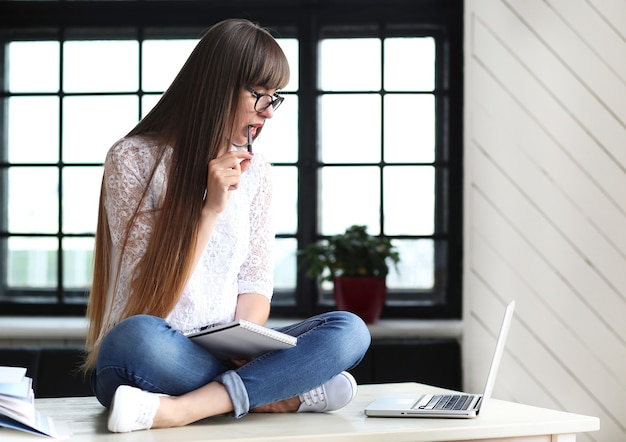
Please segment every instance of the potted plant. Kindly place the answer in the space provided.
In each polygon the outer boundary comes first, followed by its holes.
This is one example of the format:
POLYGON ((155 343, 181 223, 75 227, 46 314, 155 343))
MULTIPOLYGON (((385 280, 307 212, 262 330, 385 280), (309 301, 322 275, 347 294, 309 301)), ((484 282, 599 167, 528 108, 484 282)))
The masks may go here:
POLYGON ((306 273, 307 277, 318 277, 323 281, 333 281, 333 294, 338 309, 355 312, 367 323, 375 322, 381 314, 387 294, 386 281, 390 262, 396 267, 399 260, 399 254, 389 238, 382 236, 372 236, 367 233, 366 226, 354 225, 346 229, 345 233, 333 236, 319 242, 311 244, 301 252, 302 258, 302 265, 308 265, 306 273))

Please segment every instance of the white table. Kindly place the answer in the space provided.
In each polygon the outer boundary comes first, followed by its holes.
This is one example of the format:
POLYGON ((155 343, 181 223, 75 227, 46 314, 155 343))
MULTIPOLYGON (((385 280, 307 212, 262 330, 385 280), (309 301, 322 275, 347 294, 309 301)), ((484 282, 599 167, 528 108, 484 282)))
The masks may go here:
MULTIPOLYGON (((78 398, 36 399, 36 408, 56 421, 66 421, 73 433, 72 442, 132 441, 137 442, 264 441, 318 441, 322 439, 337 441, 452 441, 484 440, 513 442, 518 441, 572 442, 576 440, 576 433, 599 430, 599 418, 540 408, 494 399, 488 402, 478 418, 471 419, 376 418, 365 417, 363 408, 380 394, 419 391, 439 392, 446 390, 414 383, 362 385, 355 400, 345 408, 332 413, 274 414, 251 414, 239 420, 223 416, 206 419, 182 428, 151 430, 120 434, 109 433, 106 427, 107 412, 94 397, 78 398)), ((1 442, 42 441, 47 439, 12 430, 2 429, 0 435, 1 442)))

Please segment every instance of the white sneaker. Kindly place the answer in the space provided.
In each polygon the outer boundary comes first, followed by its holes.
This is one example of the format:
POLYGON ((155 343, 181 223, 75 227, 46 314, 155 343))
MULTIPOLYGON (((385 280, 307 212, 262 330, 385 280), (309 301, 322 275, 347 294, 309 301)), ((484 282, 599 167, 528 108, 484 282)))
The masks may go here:
POLYGON ((158 394, 145 391, 138 388, 126 385, 120 385, 116 391, 111 406, 108 422, 108 430, 116 433, 150 429, 152 424, 160 403, 160 399, 158 394))
POLYGON ((342 408, 355 398, 357 391, 357 384, 352 375, 345 371, 332 378, 325 384, 299 396, 301 404, 296 412, 324 412, 333 411, 342 408))

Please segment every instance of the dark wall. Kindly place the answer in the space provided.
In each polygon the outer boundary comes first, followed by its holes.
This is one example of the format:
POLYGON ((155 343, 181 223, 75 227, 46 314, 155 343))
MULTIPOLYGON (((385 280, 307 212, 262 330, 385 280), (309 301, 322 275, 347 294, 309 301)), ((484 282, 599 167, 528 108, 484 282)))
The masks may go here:
MULTIPOLYGON (((402 382, 417 382, 457 390, 461 390, 461 365, 460 346, 456 340, 448 339, 433 339, 431 340, 375 340, 361 363, 351 371, 359 384, 402 382)), ((80 346, 66 347, 48 347, 27 346, 11 348, 0 348, 0 365, 27 367, 27 376, 33 378, 33 388, 36 398, 84 396, 93 395, 88 379, 78 370, 84 354, 80 346)))

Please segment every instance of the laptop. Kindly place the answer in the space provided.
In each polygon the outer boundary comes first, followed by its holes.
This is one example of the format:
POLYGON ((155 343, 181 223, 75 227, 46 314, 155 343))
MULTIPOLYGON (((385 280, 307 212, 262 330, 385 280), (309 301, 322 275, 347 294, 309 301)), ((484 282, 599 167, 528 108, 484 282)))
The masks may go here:
POLYGON ((439 418, 472 418, 477 417, 482 407, 491 395, 504 349, 516 301, 512 301, 506 308, 495 350, 483 394, 452 393, 448 394, 391 394, 381 396, 371 403, 365 409, 365 415, 372 417, 416 417, 439 418))

